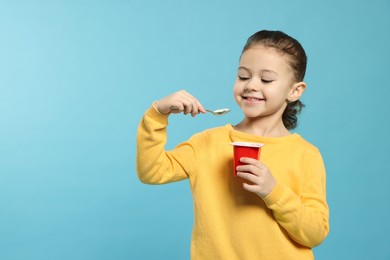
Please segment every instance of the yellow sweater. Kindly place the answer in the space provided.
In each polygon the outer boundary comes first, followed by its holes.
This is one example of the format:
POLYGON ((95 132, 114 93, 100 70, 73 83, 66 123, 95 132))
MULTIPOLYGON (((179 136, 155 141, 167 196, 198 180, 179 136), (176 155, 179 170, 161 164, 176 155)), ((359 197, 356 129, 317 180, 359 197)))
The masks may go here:
POLYGON ((210 260, 217 259, 228 260, 241 259, 247 260, 261 259, 268 260, 277 259, 284 260, 293 259, 302 260, 314 258, 311 248, 321 243, 329 232, 329 213, 326 201, 325 170, 319 150, 297 134, 275 138, 260 137, 237 131, 230 125, 209 129, 197 134, 170 151, 165 151, 164 147, 167 139, 166 130, 169 116, 161 114, 152 106, 145 114, 139 126, 137 140, 137 173, 142 182, 152 184, 162 184, 189 178, 194 204, 194 224, 191 245, 191 259, 210 260), (260 159, 271 171, 277 181, 274 190, 264 199, 243 189, 241 180, 233 174, 233 149, 230 143, 235 141, 264 142, 260 159))

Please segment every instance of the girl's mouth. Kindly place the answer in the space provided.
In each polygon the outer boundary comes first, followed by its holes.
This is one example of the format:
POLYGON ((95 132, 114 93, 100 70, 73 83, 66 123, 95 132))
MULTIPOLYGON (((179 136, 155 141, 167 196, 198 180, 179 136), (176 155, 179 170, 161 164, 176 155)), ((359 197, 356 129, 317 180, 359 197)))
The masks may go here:
POLYGON ((262 98, 252 97, 247 97, 243 96, 242 98, 247 101, 252 102, 257 102, 264 101, 266 100, 262 98))

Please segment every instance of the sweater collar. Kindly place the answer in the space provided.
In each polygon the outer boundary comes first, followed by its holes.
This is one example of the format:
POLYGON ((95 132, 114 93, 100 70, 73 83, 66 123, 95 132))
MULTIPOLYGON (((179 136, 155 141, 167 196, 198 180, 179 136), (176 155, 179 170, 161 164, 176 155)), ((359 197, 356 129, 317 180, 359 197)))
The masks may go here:
POLYGON ((295 133, 292 134, 287 136, 277 137, 267 137, 254 135, 239 131, 234 129, 232 125, 227 123, 226 127, 227 127, 229 132, 230 138, 233 142, 256 142, 265 144, 269 144, 274 143, 272 144, 281 143, 292 142, 296 141, 300 138, 301 138, 299 134, 295 133))

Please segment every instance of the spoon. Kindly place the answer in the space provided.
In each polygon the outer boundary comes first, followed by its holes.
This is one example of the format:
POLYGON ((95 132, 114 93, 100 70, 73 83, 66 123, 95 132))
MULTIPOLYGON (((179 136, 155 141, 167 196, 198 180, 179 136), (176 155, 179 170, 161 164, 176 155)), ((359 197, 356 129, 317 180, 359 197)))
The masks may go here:
POLYGON ((227 113, 231 110, 227 108, 223 108, 223 109, 212 110, 206 109, 204 109, 208 112, 212 113, 214 115, 219 116, 227 113))
MULTIPOLYGON (((224 108, 222 109, 213 110, 205 109, 207 112, 214 114, 213 115, 219 116, 227 113, 231 110, 228 108, 224 108)), ((171 109, 174 110, 178 110, 178 108, 174 106, 171 106, 171 109)))

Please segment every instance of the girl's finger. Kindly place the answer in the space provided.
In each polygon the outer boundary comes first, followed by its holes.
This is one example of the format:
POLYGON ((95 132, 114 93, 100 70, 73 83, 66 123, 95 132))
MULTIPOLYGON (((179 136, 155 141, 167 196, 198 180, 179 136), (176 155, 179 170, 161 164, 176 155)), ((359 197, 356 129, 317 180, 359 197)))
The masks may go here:
POLYGON ((202 104, 201 104, 198 100, 196 104, 197 104, 198 111, 202 113, 206 113, 206 111, 202 104))
POLYGON ((242 163, 249 164, 258 164, 261 162, 257 159, 256 159, 248 157, 241 157, 240 160, 242 163))
POLYGON ((260 174, 259 168, 257 166, 249 164, 244 164, 246 165, 237 166, 236 170, 242 172, 251 173, 249 174, 254 175, 259 176, 260 174))
POLYGON ((243 179, 251 182, 252 183, 257 183, 258 179, 258 176, 255 175, 250 173, 244 172, 237 172, 237 176, 243 179))
POLYGON ((199 103, 200 104, 198 100, 194 99, 191 100, 189 100, 186 104, 187 109, 186 113, 188 113, 186 114, 191 113, 193 117, 194 116, 200 113, 201 112, 199 107, 199 103))
POLYGON ((186 115, 192 111, 192 106, 190 105, 184 105, 184 114, 186 115))

